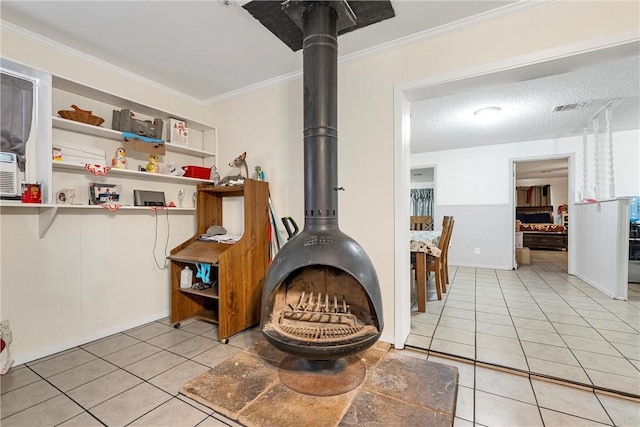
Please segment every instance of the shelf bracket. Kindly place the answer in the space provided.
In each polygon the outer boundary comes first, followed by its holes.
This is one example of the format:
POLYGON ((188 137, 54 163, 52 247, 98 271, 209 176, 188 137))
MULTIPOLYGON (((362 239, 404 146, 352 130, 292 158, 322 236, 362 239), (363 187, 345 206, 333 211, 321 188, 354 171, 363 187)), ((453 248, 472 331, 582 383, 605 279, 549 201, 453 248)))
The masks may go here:
POLYGON ((58 209, 57 205, 52 207, 44 208, 40 210, 39 217, 39 236, 41 240, 46 234, 55 218, 58 209))

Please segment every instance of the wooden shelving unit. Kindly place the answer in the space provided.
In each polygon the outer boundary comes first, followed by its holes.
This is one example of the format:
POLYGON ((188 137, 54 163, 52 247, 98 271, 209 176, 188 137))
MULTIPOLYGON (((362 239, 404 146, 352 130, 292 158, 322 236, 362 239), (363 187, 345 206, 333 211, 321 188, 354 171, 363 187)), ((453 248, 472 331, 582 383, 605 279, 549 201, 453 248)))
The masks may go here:
POLYGON ((185 319, 195 317, 218 324, 218 335, 221 342, 226 342, 229 337, 259 322, 262 287, 269 264, 269 221, 268 202, 269 192, 267 183, 246 179, 243 186, 229 187, 217 187, 210 185, 199 185, 197 189, 197 227, 195 235, 172 250, 169 257, 171 264, 171 322, 176 324, 185 319), (208 227, 214 224, 223 225, 222 210, 224 197, 244 197, 244 232, 242 238, 234 244, 218 243, 198 240, 199 235, 205 233, 208 227), (188 265, 192 270, 195 263, 211 263, 211 279, 217 279, 217 285, 210 289, 198 290, 180 287, 181 270, 188 265))
MULTIPOLYGON (((120 142, 122 141, 122 132, 110 129, 103 126, 95 126, 58 117, 52 117, 52 124, 54 128, 62 129, 84 134, 109 139, 120 142)), ((191 155, 200 158, 215 157, 215 153, 204 150, 196 149, 176 144, 165 143, 165 149, 169 152, 173 152, 191 155)))

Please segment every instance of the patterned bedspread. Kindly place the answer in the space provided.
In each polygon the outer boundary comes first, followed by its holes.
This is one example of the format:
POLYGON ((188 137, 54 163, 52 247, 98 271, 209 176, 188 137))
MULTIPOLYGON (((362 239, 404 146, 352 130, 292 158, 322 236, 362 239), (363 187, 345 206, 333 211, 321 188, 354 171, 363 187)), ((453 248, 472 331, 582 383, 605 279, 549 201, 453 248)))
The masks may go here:
POLYGON ((547 223, 521 223, 519 227, 520 231, 526 231, 549 232, 565 232, 565 228, 563 225, 559 225, 547 223))

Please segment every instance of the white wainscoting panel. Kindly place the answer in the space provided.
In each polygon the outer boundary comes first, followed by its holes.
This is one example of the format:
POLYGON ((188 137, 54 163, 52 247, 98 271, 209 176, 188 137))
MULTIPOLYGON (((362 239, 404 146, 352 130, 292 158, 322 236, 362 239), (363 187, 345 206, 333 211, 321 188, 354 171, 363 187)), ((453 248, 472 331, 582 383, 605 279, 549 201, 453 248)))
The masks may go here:
POLYGON ((629 198, 620 198, 593 203, 578 203, 573 206, 570 233, 574 233, 575 243, 575 275, 612 298, 626 300, 628 287, 628 262, 629 198))
POLYGON ((507 204, 495 204, 493 205, 438 205, 434 208, 437 215, 434 222, 434 229, 441 229, 442 219, 447 214, 455 217, 455 223, 449 250, 449 261, 450 265, 511 270, 513 266, 514 249, 514 214, 511 207, 507 204), (480 253, 476 254, 476 247, 480 253))

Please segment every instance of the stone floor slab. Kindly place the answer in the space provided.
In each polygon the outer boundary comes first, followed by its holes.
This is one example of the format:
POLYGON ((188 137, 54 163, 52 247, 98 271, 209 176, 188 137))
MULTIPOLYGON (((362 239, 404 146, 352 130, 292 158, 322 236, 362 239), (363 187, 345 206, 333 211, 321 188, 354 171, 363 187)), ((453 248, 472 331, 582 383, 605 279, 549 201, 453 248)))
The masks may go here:
POLYGON ((339 424, 339 427, 367 426, 374 425, 399 426, 424 426, 443 427, 452 425, 452 419, 450 415, 441 413, 425 408, 417 406, 400 404, 397 400, 387 396, 374 393, 364 389, 356 398, 339 424), (385 414, 384 419, 381 420, 380 414, 385 414))
POLYGON ((179 392, 197 401, 232 419, 237 420, 241 410, 255 400, 258 396, 271 388, 279 381, 277 369, 277 365, 256 355, 246 351, 242 351, 216 366, 207 372, 189 381, 179 392))
POLYGON ((366 367, 367 371, 364 381, 354 390, 334 396, 314 396, 296 392, 282 383, 278 373, 280 363, 287 356, 265 341, 261 340, 185 384, 180 393, 232 419, 250 427, 257 426, 309 425, 330 427, 343 426, 366 426, 373 422, 382 425, 394 425, 401 421, 413 426, 453 426, 457 393, 458 370, 454 367, 434 362, 407 357, 390 348, 390 344, 378 343, 357 355, 366 367))

